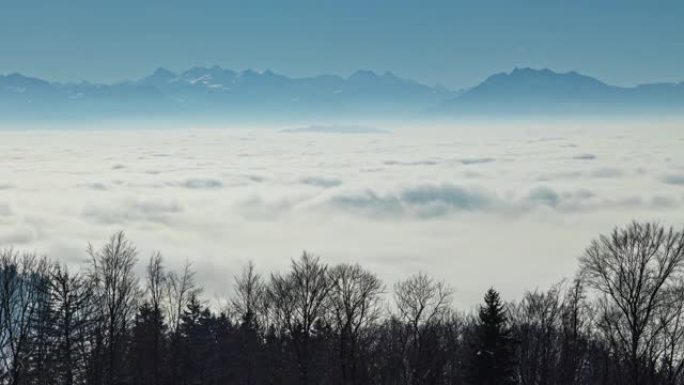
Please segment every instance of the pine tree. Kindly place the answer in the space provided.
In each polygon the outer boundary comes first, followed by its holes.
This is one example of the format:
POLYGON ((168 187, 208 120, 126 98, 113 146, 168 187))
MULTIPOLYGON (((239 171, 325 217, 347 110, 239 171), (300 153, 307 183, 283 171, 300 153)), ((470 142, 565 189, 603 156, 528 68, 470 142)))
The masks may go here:
POLYGON ((176 383, 185 384, 208 384, 212 383, 216 366, 216 347, 215 318, 208 309, 202 305, 197 297, 193 295, 190 299, 182 316, 179 331, 179 338, 177 348, 180 356, 178 372, 179 376, 176 383))
POLYGON ((499 293, 491 287, 486 293, 484 299, 485 304, 480 309, 475 330, 473 349, 469 368, 469 382, 473 385, 502 385, 517 384, 514 357, 514 341, 511 331, 508 326, 508 320, 505 307, 501 302, 499 293))
POLYGON ((131 338, 128 356, 129 360, 129 369, 131 372, 131 382, 134 384, 156 385, 162 383, 163 372, 166 356, 166 327, 162 315, 158 309, 154 309, 147 301, 139 309, 131 333, 131 338))

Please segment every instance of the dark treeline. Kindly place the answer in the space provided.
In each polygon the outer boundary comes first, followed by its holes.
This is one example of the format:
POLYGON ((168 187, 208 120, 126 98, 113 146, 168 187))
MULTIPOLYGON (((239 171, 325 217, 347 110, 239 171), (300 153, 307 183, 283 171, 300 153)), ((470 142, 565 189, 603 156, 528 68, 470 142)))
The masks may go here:
POLYGON ((544 291, 527 292, 518 303, 504 302, 493 288, 486 292, 481 307, 472 314, 460 313, 451 307, 452 288, 420 272, 387 288, 374 274, 357 265, 329 266, 307 252, 292 261, 289 271, 263 276, 250 263, 235 279, 235 295, 219 310, 201 299, 201 291, 190 266, 178 272, 168 270, 158 252, 150 257, 143 277, 133 274, 138 257, 135 247, 119 232, 100 247, 88 247, 90 261, 76 272, 46 258, 10 249, 0 251, 0 384, 190 385, 239 384, 355 385, 366 384, 577 385, 581 384, 684 385, 684 232, 654 224, 636 222, 593 240, 580 259, 577 277, 544 291))

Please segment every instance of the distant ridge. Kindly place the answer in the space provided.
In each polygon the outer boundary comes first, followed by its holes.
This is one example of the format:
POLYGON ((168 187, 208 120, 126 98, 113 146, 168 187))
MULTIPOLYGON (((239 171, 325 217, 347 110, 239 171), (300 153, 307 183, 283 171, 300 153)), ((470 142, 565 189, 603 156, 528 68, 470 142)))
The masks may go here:
POLYGON ((535 114, 580 113, 618 113, 651 112, 682 112, 684 107, 684 83, 672 83, 650 84, 627 88, 609 85, 594 78, 574 72, 558 73, 546 69, 517 68, 508 73, 499 73, 491 76, 478 85, 455 97, 449 98, 433 111, 444 114, 520 113, 535 114))
POLYGON ((281 133, 316 133, 351 134, 371 134, 388 133, 388 131, 372 127, 360 126, 332 125, 328 126, 318 125, 313 125, 305 127, 293 128, 280 130, 281 133))
POLYGON ((449 118, 462 116, 504 114, 594 114, 665 113, 682 114, 684 110, 684 83, 668 83, 648 84, 628 88, 609 85, 594 78, 574 72, 559 73, 546 69, 516 68, 510 72, 494 74, 472 88, 458 92, 439 86, 429 86, 388 72, 381 74, 361 69, 347 78, 335 75, 321 75, 313 77, 294 78, 273 72, 248 70, 239 72, 214 66, 210 67, 196 67, 177 73, 161 67, 141 79, 111 84, 77 83, 58 83, 19 74, 0 75, 0 112, 4 119, 33 120, 140 117, 149 118, 248 120, 327 117, 332 118, 355 118, 370 117, 402 119, 415 117, 426 118, 449 118))

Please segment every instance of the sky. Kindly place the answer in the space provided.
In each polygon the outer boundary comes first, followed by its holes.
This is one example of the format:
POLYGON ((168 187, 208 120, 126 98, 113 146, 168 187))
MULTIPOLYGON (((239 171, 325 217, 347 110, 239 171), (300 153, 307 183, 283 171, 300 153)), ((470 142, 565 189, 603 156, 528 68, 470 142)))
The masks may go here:
POLYGON ((647 82, 684 81, 684 1, 561 1, 503 0, 481 1, 420 1, 390 0, 304 1, 262 0, 240 1, 214 0, 128 0, 106 1, 78 0, 0 0, 0 73, 19 72, 52 80, 109 82, 141 77, 161 66, 177 71, 196 66, 218 65, 233 69, 269 69, 292 76, 306 76, 327 73, 347 75, 359 69, 388 71, 429 84, 439 83, 452 88, 470 87, 495 72, 508 71, 515 67, 550 68, 557 71, 575 70, 617 85, 627 86, 647 82))

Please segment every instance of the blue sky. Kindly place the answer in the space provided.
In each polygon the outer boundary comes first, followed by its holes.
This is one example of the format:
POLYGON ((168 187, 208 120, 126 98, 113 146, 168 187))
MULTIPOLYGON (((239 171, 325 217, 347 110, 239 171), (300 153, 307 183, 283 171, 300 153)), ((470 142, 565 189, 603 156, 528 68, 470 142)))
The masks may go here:
POLYGON ((505 0, 483 1, 377 1, 372 0, 318 1, 254 0, 249 1, 187 0, 109 0, 0 0, 0 73, 18 72, 63 81, 70 80, 113 81, 141 77, 160 65, 176 71, 199 65, 218 65, 239 70, 250 68, 261 70, 268 69, 294 76, 334 73, 347 75, 358 69, 387 71, 428 83, 440 83, 455 88, 473 85, 492 73, 511 70, 515 66, 547 67, 559 71, 574 70, 598 77, 612 84, 631 85, 644 82, 684 80, 684 1, 523 1, 505 0))

